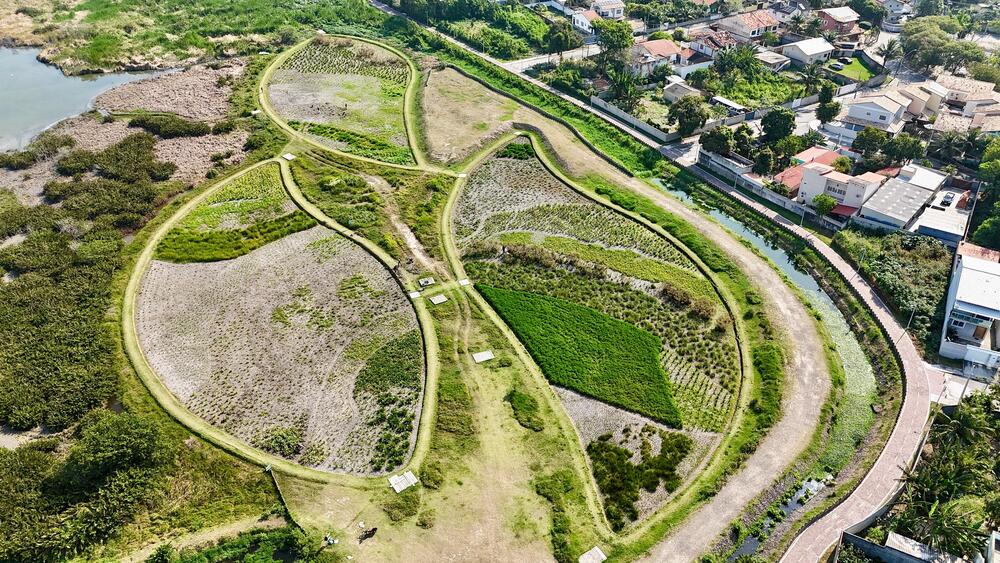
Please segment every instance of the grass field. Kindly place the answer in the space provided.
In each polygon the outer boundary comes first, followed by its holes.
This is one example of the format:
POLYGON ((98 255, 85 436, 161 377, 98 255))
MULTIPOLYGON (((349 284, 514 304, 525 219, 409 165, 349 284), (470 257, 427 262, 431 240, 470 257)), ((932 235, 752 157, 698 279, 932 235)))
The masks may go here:
POLYGON ((838 71, 831 68, 831 65, 838 61, 832 60, 824 66, 831 71, 856 81, 861 82, 866 81, 876 74, 876 70, 869 66, 860 57, 854 57, 849 64, 845 65, 843 69, 838 71))
POLYGON ((312 227, 316 222, 296 208, 285 192, 277 164, 268 164, 253 169, 227 184, 199 206, 165 237, 157 249, 157 258, 173 262, 204 262, 233 259, 292 233, 312 227))
POLYGON ((659 356, 662 345, 657 337, 632 325, 612 318, 597 311, 555 298, 481 285, 476 285, 478 289, 517 334, 547 376, 553 383, 645 415, 674 427, 681 427, 680 416, 673 401, 668 381, 659 364, 659 356))

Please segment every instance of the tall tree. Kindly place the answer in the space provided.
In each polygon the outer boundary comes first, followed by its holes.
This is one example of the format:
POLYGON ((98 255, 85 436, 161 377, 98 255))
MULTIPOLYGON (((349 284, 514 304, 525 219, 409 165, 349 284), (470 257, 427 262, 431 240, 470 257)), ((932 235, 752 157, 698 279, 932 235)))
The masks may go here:
POLYGON ((800 81, 806 88, 807 95, 814 94, 823 82, 822 63, 817 61, 809 64, 802 68, 800 81))
POLYGON ((716 154, 727 156, 732 152, 735 147, 733 131, 728 127, 721 125, 713 129, 704 133, 700 137, 700 142, 703 149, 716 154))
POLYGON ((888 139, 886 133, 878 129, 871 127, 865 127, 856 137, 852 145, 852 149, 861 154, 867 158, 874 155, 879 152, 888 139))
POLYGON ((608 70, 608 76, 610 83, 612 92, 615 97, 616 104, 627 112, 631 113, 635 109, 641 94, 638 89, 638 77, 629 67, 624 67, 620 69, 612 68, 608 70))
POLYGON ((668 113, 668 123, 672 125, 676 123, 680 134, 685 137, 690 135, 696 130, 704 125, 710 115, 708 105, 701 96, 691 95, 682 98, 670 106, 668 113))
POLYGON ((891 38, 884 44, 878 47, 876 54, 883 59, 883 63, 887 68, 890 61, 898 59, 903 56, 903 50, 900 41, 896 38, 891 38))
POLYGON ((958 131, 946 131, 932 139, 929 153, 939 159, 945 161, 951 161, 955 160, 964 154, 965 148, 965 142, 963 137, 958 131))
POLYGON ((812 199, 812 204, 818 215, 825 216, 832 212, 832 210, 837 206, 837 201, 832 197, 826 194, 819 194, 812 199))
POLYGON ((924 156, 926 151, 924 144, 921 140, 907 133, 901 133, 888 141, 883 148, 883 152, 896 163, 903 163, 924 156))
POLYGON ((549 27, 546 37, 547 49, 548 53, 560 53, 564 51, 574 49, 582 45, 582 41, 577 33, 573 30, 572 26, 567 20, 561 19, 556 19, 549 27))
POLYGON ((756 174, 763 175, 769 175, 774 166, 775 160, 775 156, 769 147, 765 147, 758 152, 752 169, 756 174))
POLYGON ((794 130, 795 124, 795 115, 793 111, 784 107, 776 107, 766 114, 761 121, 765 141, 769 143, 774 143, 782 139, 791 135, 794 130))
POLYGON ((605 65, 624 64, 627 60, 630 50, 634 43, 633 35, 631 26, 625 21, 605 19, 600 19, 595 21, 593 25, 597 35, 597 43, 602 49, 601 57, 605 65))
POLYGON ((837 117, 841 110, 841 103, 831 101, 820 103, 816 111, 817 120, 818 118, 821 123, 828 123, 837 117))

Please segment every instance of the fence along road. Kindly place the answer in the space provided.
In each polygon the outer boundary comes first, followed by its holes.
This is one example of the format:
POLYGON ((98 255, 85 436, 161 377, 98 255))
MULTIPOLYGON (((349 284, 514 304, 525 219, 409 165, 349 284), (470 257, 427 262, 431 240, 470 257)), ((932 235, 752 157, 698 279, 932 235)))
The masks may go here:
MULTIPOLYGON (((912 341, 870 285, 834 250, 808 232, 766 207, 752 200, 698 167, 681 165, 747 207, 760 213, 807 242, 837 270, 866 304, 886 331, 902 362, 904 391, 903 402, 894 428, 883 450, 866 476, 854 491, 838 505, 803 530, 786 551, 780 563, 809 563, 820 561, 839 540, 842 531, 865 522, 895 497, 900 488, 904 470, 910 467, 920 447, 924 430, 930 411, 930 391, 923 362, 912 341)), ((520 77, 609 122, 648 146, 659 149, 661 145, 627 124, 535 79, 516 72, 520 77)), ((430 31, 501 68, 502 63, 424 25, 430 31)), ((372 4, 389 14, 406 16, 374 0, 372 4)))

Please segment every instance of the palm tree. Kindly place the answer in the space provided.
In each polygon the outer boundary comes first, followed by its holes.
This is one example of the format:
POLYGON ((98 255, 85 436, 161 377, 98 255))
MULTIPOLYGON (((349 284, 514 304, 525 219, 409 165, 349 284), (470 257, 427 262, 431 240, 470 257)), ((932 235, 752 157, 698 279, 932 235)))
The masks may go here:
POLYGON ((809 95, 817 91, 823 81, 822 68, 822 63, 818 61, 807 65, 800 71, 801 77, 800 81, 806 88, 806 94, 809 95))
POLYGON ((887 67, 889 62, 903 56, 903 49, 899 40, 895 38, 892 38, 882 45, 876 50, 876 55, 883 58, 883 65, 887 67))
POLYGON ((815 37, 819 35, 822 29, 823 21, 818 17, 814 16, 807 20, 803 29, 805 33, 803 34, 811 37, 815 37))
POLYGON ((967 131, 965 138, 966 149, 965 150, 966 154, 972 154, 979 155, 984 150, 988 140, 982 133, 981 129, 977 128, 973 128, 967 131))
POLYGON ((932 141, 929 151, 932 155, 941 160, 946 161, 951 161, 964 154, 965 146, 965 140, 959 132, 955 131, 946 131, 932 141))
POLYGON ((789 31, 796 34, 801 34, 805 27, 806 21, 802 14, 796 14, 790 18, 788 24, 789 31))

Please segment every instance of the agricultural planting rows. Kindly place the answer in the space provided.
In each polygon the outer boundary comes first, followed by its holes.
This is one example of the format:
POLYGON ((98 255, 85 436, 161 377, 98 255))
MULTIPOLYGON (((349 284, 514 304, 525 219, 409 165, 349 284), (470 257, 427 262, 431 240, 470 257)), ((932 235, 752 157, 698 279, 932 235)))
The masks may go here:
POLYGON ((375 258, 344 238, 324 228, 296 208, 284 191, 277 164, 268 163, 253 169, 218 188, 168 232, 157 250, 157 258, 144 277, 138 304, 138 327, 141 345, 156 373, 190 411, 261 449, 308 466, 339 472, 376 473, 392 470, 404 462, 412 446, 423 383, 423 351, 414 311, 396 282, 375 258))
POLYGON ((453 230, 468 274, 482 295, 518 337, 563 398, 572 397, 575 408, 567 409, 585 442, 592 469, 604 497, 604 509, 615 530, 653 509, 695 473, 692 460, 701 459, 713 445, 712 432, 723 431, 731 413, 738 376, 733 326, 709 284, 677 247, 647 228, 587 199, 552 175, 535 156, 532 145, 518 139, 500 149, 469 176, 453 212, 453 230), (621 422, 610 428, 603 414, 619 412, 635 418, 608 415, 621 422), (670 428, 696 430, 698 441, 670 428), (677 472, 683 462, 687 474, 677 472))
POLYGON ((413 157, 408 144, 403 108, 409 73, 408 65, 393 53, 371 44, 349 39, 319 37, 291 56, 274 74, 268 87, 271 103, 289 125, 330 148, 356 155, 396 164, 412 164, 413 157))

